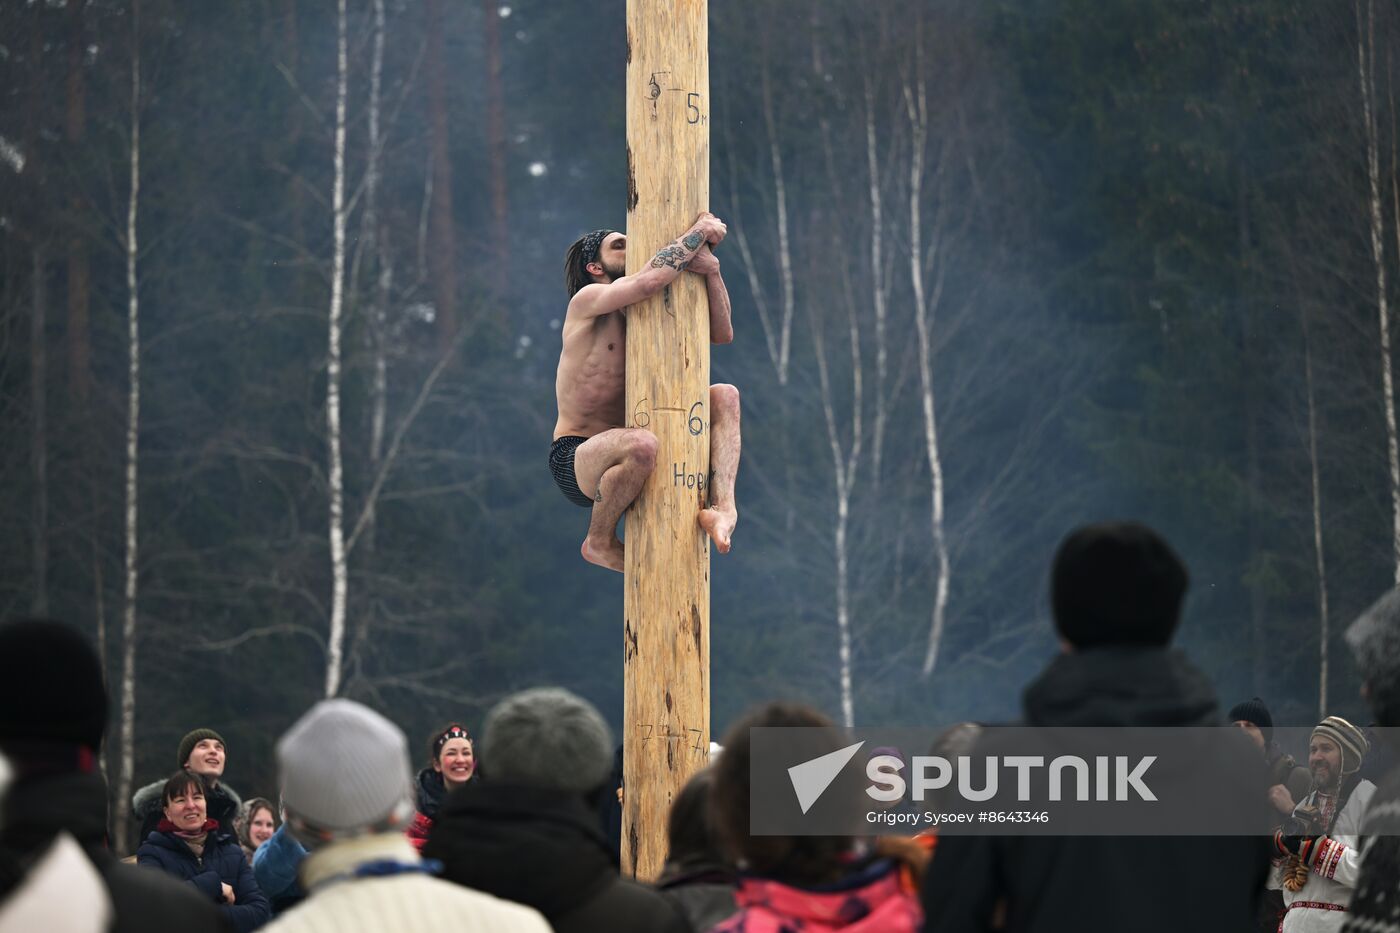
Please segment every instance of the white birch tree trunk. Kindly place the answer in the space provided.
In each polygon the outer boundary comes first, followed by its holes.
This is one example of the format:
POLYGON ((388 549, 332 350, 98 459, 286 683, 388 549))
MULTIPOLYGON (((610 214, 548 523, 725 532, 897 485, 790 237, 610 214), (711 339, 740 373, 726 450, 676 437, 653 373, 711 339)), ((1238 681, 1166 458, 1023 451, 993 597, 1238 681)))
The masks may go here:
MULTIPOLYGON (((832 459, 836 501, 836 513, 833 534, 836 570, 836 617, 838 638, 839 685, 843 724, 849 728, 855 726, 853 672, 853 627, 850 576, 850 528, 851 503, 864 448, 864 376, 860 330, 849 270, 843 265, 840 272, 847 315, 846 324, 851 367, 850 443, 848 448, 843 445, 821 323, 814 317, 810 328, 818 371, 821 403, 832 459)), ((840 189, 828 121, 822 116, 820 124, 828 178, 834 196, 840 189)), ((814 11, 812 35, 812 62, 815 76, 822 75, 820 33, 814 11)))
POLYGON ((346 247, 345 169, 346 103, 348 82, 346 0, 338 0, 337 95, 334 146, 333 215, 333 257, 331 298, 328 318, 327 417, 329 524, 328 530, 332 577, 332 596, 326 664, 325 695, 332 698, 339 692, 342 674, 348 583, 348 573, 344 529, 344 487, 340 404, 342 312, 346 247))
MULTIPOLYGON (((361 225, 361 246, 374 274, 365 335, 372 364, 369 392, 370 422, 369 461, 371 472, 378 473, 383 461, 387 420, 387 321, 392 282, 392 270, 380 227, 378 208, 383 146, 381 130, 383 56, 386 30, 384 0, 371 0, 372 22, 372 46, 367 123, 367 162, 364 185, 364 206, 361 225)), ((372 582, 362 596, 362 611, 357 613, 347 657, 348 679, 363 669, 364 650, 377 611, 372 582)), ((376 502, 372 499, 364 505, 365 519, 364 548, 372 562, 375 543, 376 502)), ((357 270, 352 263, 350 283, 358 282, 357 270)), ((347 562, 353 550, 353 535, 346 547, 347 562)))
MULTIPOLYGON (((382 73, 385 27, 385 13, 384 0, 372 0, 374 26, 368 118, 368 141, 369 153, 365 187, 364 235, 368 245, 368 251, 375 263, 376 279, 371 316, 371 332, 373 359, 373 374, 371 382, 371 403, 370 460, 372 468, 377 469, 382 459, 387 415, 387 373, 386 346, 387 305, 392 281, 392 274, 380 236, 377 205, 382 147, 380 128, 382 73)), ((372 510, 369 520, 372 527, 374 519, 372 510)))
POLYGON ((791 330, 795 302, 791 252, 788 225, 787 195, 782 158, 773 112, 771 89, 766 65, 762 75, 763 106, 769 141, 769 153, 773 171, 777 216, 778 252, 781 295, 781 320, 777 342, 778 353, 776 363, 779 385, 787 385, 791 330))
POLYGON ((779 145, 767 67, 765 58, 761 80, 763 109, 768 137, 768 155, 773 175, 770 186, 775 196, 776 252, 775 259, 779 280, 778 308, 770 308, 769 298, 760 278, 758 265, 747 236, 747 225, 743 222, 738 184, 739 172, 734 141, 727 126, 725 130, 729 160, 730 198, 735 217, 731 229, 750 288, 750 292, 765 340, 765 345, 780 386, 787 385, 791 340, 791 329, 795 308, 794 285, 788 223, 787 191, 783 160, 779 145))
POLYGON ((863 447, 863 378, 860 354, 859 332, 853 310, 849 315, 849 338, 852 356, 852 398, 851 445, 849 451, 843 450, 838 426, 824 341, 820 326, 812 327, 823 410, 833 462, 836 491, 836 518, 833 537, 837 574, 836 578, 839 678, 843 725, 854 728, 852 625, 849 577, 849 550, 848 535, 851 499, 863 447))
POLYGON ((1317 425, 1310 338, 1306 307, 1303 312, 1303 324, 1309 456, 1311 479, 1311 499, 1315 561, 1318 585, 1320 636, 1319 720, 1327 716, 1329 669, 1329 642, 1330 628, 1327 577, 1323 536, 1321 493, 1317 438, 1317 425))
POLYGON ((838 576, 837 591, 838 650, 840 695, 843 723, 848 729, 855 726, 853 690, 851 618, 850 602, 848 528, 850 505, 850 496, 848 488, 838 496, 838 518, 835 537, 838 576))
POLYGON ((122 662, 120 688, 120 760, 117 790, 117 839, 119 849, 124 852, 128 837, 127 819, 134 775, 135 667, 137 639, 138 556, 138 489, 140 398, 140 354, 137 223, 140 177, 140 119, 139 0, 132 0, 132 63, 130 149, 130 191, 127 216, 126 244, 128 300, 129 393, 126 439, 124 596, 122 620, 122 662))
POLYGON ((1360 4, 1357 0, 1355 7, 1358 32, 1358 74, 1365 126, 1369 191, 1368 207, 1372 256, 1376 271, 1378 320, 1379 324, 1383 399, 1387 436, 1387 447, 1392 505, 1393 553, 1395 568, 1395 582, 1400 585, 1400 440, 1397 436, 1383 239, 1384 227, 1379 170, 1378 133, 1374 101, 1374 2, 1368 0, 1366 22, 1363 26, 1360 4))
MULTIPOLYGON (((944 478, 938 436, 932 362, 931 315, 941 296, 942 275, 940 270, 932 296, 927 293, 924 280, 922 193, 927 141, 928 119, 926 88, 921 75, 915 88, 905 87, 906 108, 913 132, 909 182, 910 240, 910 269, 917 337, 923 423, 930 480, 930 525, 937 568, 928 642, 922 668, 923 677, 928 677, 935 668, 944 630, 950 583, 950 563, 944 520, 944 478)), ((935 236, 933 247, 935 257, 938 244, 935 236)))
POLYGON ((878 149, 874 109, 875 99, 872 83, 867 76, 865 87, 867 168, 869 175, 869 194, 872 228, 870 253, 872 276, 872 296, 875 315, 876 361, 876 377, 872 456, 872 471, 875 489, 879 490, 882 468, 883 444, 887 417, 884 395, 887 379, 888 360, 886 336, 887 320, 887 306, 884 279, 883 234, 883 209, 878 157, 878 149))

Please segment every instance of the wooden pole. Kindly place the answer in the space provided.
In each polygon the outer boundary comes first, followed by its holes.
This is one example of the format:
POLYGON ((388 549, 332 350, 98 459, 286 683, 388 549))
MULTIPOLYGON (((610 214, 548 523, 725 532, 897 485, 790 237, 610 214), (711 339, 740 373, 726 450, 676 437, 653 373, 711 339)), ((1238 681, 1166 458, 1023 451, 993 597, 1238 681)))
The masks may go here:
MULTIPOLYGON (((625 873, 654 880, 667 856, 666 819, 672 801, 689 777, 707 763, 709 743, 709 545, 695 518, 706 502, 709 471, 709 324, 705 287, 701 277, 684 273, 668 288, 628 311, 626 400, 629 426, 650 429, 660 443, 656 467, 628 514, 625 527, 624 716, 624 800, 621 862, 625 873)), ((709 204, 708 0, 627 0, 628 275, 640 272, 662 246, 679 236, 709 204)))

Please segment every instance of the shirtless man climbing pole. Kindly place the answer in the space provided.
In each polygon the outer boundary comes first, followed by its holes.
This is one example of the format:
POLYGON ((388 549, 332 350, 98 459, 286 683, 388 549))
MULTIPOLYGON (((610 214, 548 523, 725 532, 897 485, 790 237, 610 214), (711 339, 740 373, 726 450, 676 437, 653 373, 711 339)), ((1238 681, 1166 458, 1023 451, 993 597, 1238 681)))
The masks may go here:
MULTIPOLYGON (((660 250, 640 273, 625 277, 626 236, 618 231, 599 230, 578 239, 566 253, 566 284, 571 297, 562 329, 563 346, 556 376, 558 415, 550 457, 551 472, 569 501, 592 510, 591 522, 580 552, 587 561, 621 572, 624 568, 624 548, 616 533, 617 523, 654 469, 658 440, 649 430, 625 427, 626 308, 659 292, 686 270, 706 277, 711 338, 714 344, 729 343, 733 337, 729 300, 712 247, 725 238, 726 225, 713 215, 704 212, 684 234, 660 250)), ((734 488, 740 454, 740 406, 737 388, 722 384, 710 389, 711 476, 709 505, 696 518, 721 553, 728 553, 737 517, 734 488)))

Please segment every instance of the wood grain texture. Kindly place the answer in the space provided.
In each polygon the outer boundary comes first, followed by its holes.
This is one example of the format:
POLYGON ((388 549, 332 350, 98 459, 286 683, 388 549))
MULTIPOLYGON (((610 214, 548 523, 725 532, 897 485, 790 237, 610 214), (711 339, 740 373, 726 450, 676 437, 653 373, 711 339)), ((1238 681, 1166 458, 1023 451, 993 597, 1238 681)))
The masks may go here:
MULTIPOLYGON (((628 310, 626 392, 629 425, 651 429, 660 443, 656 469, 627 515, 625 527, 624 716, 624 804, 621 860, 625 874, 654 880, 666 857, 666 819, 672 801, 689 777, 707 762, 709 743, 709 546, 695 519, 706 501, 709 470, 709 334, 707 298, 702 277, 685 272, 662 293, 628 310)), ((682 234, 709 204, 708 0, 627 0, 628 275, 641 271, 661 247, 682 234)))

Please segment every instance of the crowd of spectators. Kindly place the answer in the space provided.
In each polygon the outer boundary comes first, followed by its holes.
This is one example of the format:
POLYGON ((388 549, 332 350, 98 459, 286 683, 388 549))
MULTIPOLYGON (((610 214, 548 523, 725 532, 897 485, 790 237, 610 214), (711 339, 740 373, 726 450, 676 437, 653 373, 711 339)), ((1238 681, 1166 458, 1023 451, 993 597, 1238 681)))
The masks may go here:
MULTIPOLYGON (((563 688, 534 688, 504 698, 483 719, 478 739, 456 721, 434 731, 416 769, 403 731, 376 711, 346 698, 321 701, 299 718, 276 744, 278 793, 245 801, 223 780, 229 752, 219 731, 200 725, 178 742, 174 772, 139 789, 128 804, 141 833, 133 864, 123 864, 109 848, 108 788, 96 762, 109 716, 98 655, 79 631, 53 620, 23 619, 0 623, 0 930, 91 931, 483 931, 784 933, 791 931, 1173 930, 1400 933, 1400 776, 1362 728, 1334 715, 1314 725, 1305 765, 1277 746, 1269 706, 1258 696, 1224 710, 1207 676, 1172 645, 1188 584, 1187 570, 1164 540, 1140 524, 1080 528, 1062 543, 1050 572, 1053 616, 1062 650, 1022 692, 1021 723, 1044 727, 1233 725, 1249 735, 1268 775, 1256 788, 1279 824, 1272 837, 969 835, 904 837, 763 835, 751 832, 752 729, 767 727, 837 728, 820 710, 794 702, 765 702, 730 727, 718 753, 678 794, 668 816, 669 855, 659 878, 647 884, 619 873, 615 825, 618 750, 599 710, 563 688)), ((1400 726, 1400 594, 1397 587, 1346 631, 1378 727, 1400 726)), ((978 742, 979 727, 969 722, 950 730, 941 742, 965 750, 978 742)))

